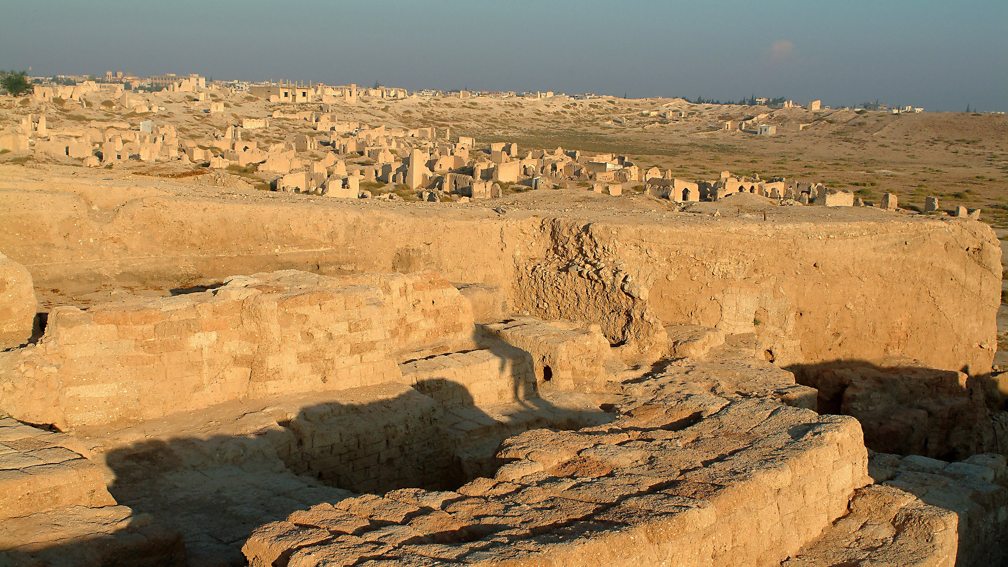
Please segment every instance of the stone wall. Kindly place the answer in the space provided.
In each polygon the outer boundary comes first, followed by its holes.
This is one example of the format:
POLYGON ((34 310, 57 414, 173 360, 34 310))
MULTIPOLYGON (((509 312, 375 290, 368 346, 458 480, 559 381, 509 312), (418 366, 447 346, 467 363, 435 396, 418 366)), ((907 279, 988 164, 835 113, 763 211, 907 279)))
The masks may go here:
POLYGON ((481 349, 439 356, 413 361, 400 365, 403 375, 415 387, 426 394, 451 407, 477 406, 484 407, 516 402, 536 397, 537 388, 532 357, 528 352, 501 343, 493 346, 493 350, 481 349))
POLYGON ((285 424, 294 434, 297 447, 282 457, 293 472, 313 476, 328 484, 361 493, 386 491, 406 487, 449 488, 458 480, 458 472, 454 465, 451 446, 447 442, 442 404, 406 386, 386 385, 378 389, 372 388, 345 392, 338 403, 323 404, 301 410, 296 418, 285 424))
POLYGON ((934 557, 944 559, 954 557, 954 562, 944 561, 962 567, 979 567, 991 565, 1002 565, 1008 562, 1008 548, 1004 544, 1008 536, 1008 471, 1004 455, 978 454, 961 461, 948 462, 915 455, 902 457, 889 454, 872 454, 868 469, 876 483, 897 489, 932 508, 953 521, 946 521, 947 526, 954 528, 954 533, 947 534, 938 529, 934 530, 936 537, 924 530, 914 535, 934 545, 934 557))
POLYGON ((402 360, 454 351, 472 342, 473 335, 473 310, 469 301, 463 300, 458 290, 440 276, 432 273, 425 275, 415 273, 411 276, 399 276, 387 273, 372 273, 356 275, 352 277, 344 276, 345 280, 376 287, 387 300, 385 307, 394 323, 390 326, 388 336, 389 349, 397 360, 402 360))
POLYGON ((285 520, 257 528, 243 549, 252 566, 321 564, 338 559, 347 563, 379 554, 387 561, 405 564, 460 561, 475 565, 559 566, 564 565, 777 565, 847 512, 848 499, 856 489, 867 484, 866 457, 856 420, 842 417, 820 417, 809 411, 783 407, 767 399, 732 402, 693 399, 683 411, 697 410, 708 416, 691 426, 682 426, 673 411, 647 419, 624 418, 606 426, 571 432, 536 430, 506 440, 498 456, 508 462, 493 479, 479 478, 452 492, 398 490, 379 496, 367 495, 296 512, 285 520))
POLYGON ((1002 411, 1002 400, 996 389, 996 384, 985 376, 971 377, 962 372, 925 368, 917 361, 901 358, 887 358, 870 363, 863 361, 845 361, 808 365, 799 365, 789 368, 800 382, 818 390, 818 410, 823 413, 836 413, 853 416, 862 424, 866 445, 873 450, 886 453, 914 454, 937 458, 955 460, 986 452, 1008 453, 1008 437, 1006 433, 1008 413, 1002 411))
POLYGON ((607 377, 606 364, 611 355, 610 347, 597 324, 586 327, 573 323, 556 321, 550 322, 525 317, 485 326, 486 333, 530 354, 536 384, 540 388, 548 390, 583 391, 601 390, 607 377))
POLYGON ((400 352, 428 354, 423 345, 432 344, 434 353, 467 345, 473 326, 471 312, 457 290, 433 274, 391 275, 381 287, 361 277, 340 278, 288 271, 232 278, 222 287, 203 292, 153 300, 140 298, 104 304, 85 311, 68 306, 52 309, 44 337, 35 346, 0 354, 0 397, 6 410, 16 417, 33 423, 54 424, 60 428, 127 423, 157 418, 175 412, 193 410, 232 400, 263 399, 286 394, 338 390, 404 380, 397 364, 400 352))
POLYGON ((947 462, 919 456, 902 457, 880 453, 871 455, 868 469, 876 484, 858 490, 851 501, 849 512, 786 563, 786 567, 812 567, 822 565, 910 565, 944 567, 976 567, 1006 564, 1008 552, 1004 545, 1008 530, 1008 477, 1003 456, 987 454, 975 455, 964 461, 947 462))
POLYGON ((923 567, 953 567, 957 565, 957 518, 955 513, 926 503, 912 494, 890 486, 870 485, 859 490, 852 499, 849 513, 837 521, 835 525, 781 565, 788 567, 820 567, 824 565, 911 565, 923 567))

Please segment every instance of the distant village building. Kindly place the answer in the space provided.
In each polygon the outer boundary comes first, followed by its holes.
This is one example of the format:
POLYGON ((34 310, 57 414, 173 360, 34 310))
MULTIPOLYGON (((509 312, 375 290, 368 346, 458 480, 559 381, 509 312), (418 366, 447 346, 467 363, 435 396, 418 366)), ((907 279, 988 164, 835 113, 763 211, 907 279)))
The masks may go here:
POLYGON ((249 94, 276 103, 308 103, 314 101, 314 89, 309 85, 303 85, 300 83, 281 83, 275 84, 259 85, 250 87, 249 94))

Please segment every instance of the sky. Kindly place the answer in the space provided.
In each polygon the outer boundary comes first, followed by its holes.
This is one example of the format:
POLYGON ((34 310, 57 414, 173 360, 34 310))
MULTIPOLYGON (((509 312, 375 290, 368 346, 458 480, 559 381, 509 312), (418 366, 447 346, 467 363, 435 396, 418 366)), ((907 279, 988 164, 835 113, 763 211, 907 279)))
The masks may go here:
POLYGON ((869 100, 949 111, 972 109, 1008 111, 1008 0, 763 0, 694 0, 688 3, 669 0, 401 0, 397 1, 303 0, 0 0, 0 69, 30 69, 31 75, 100 74, 113 69, 139 75, 194 72, 217 79, 322 81, 331 84, 382 84, 409 88, 581 92, 632 96, 677 96, 735 100, 750 96, 787 97, 801 103, 819 97, 827 106, 855 105, 869 100))

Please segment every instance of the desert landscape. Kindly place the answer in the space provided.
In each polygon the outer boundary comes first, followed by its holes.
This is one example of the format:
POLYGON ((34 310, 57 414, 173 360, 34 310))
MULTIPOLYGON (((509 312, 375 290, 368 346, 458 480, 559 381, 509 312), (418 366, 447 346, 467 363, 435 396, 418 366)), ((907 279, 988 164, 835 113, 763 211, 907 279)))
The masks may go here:
POLYGON ((433 89, 291 81, 215 80, 197 73, 152 75, 112 71, 96 76, 3 74, 0 122, 0 566, 176 565, 277 567, 410 565, 563 566, 577 565, 980 566, 1008 564, 1008 319, 1003 250, 1008 237, 1008 116, 999 111, 936 112, 915 106, 829 106, 820 101, 762 97, 733 102, 540 91, 433 89))

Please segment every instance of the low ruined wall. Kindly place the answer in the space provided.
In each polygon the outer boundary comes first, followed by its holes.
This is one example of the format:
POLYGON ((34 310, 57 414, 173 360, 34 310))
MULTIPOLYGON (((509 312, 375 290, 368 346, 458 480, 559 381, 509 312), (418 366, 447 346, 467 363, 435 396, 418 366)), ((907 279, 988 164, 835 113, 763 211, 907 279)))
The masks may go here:
POLYGON ((434 352, 468 345, 473 327, 472 317, 458 291, 433 274, 390 275, 384 290, 359 277, 338 278, 288 271, 235 278, 215 290, 160 299, 138 299, 106 304, 84 311, 70 306, 53 309, 45 334, 38 344, 0 355, 0 405, 14 417, 34 423, 52 423, 61 428, 134 422, 197 409, 232 400, 257 399, 306 392, 339 390, 387 382, 403 382, 397 359, 401 350, 425 354, 423 347, 429 340, 434 352), (414 303, 424 303, 423 322, 415 321, 414 303))
POLYGON ((416 360, 400 365, 403 375, 414 387, 449 407, 490 406, 516 402, 535 397, 537 392, 532 356, 528 352, 502 344, 494 345, 493 350, 481 349, 416 360))
POLYGON ((36 314, 36 299, 31 276, 27 269, 0 253, 0 350, 23 345, 31 338, 36 314))
POLYGON ((915 361, 901 358, 887 358, 870 363, 863 361, 836 361, 789 367, 799 382, 817 389, 819 412, 854 416, 862 424, 866 445, 873 450, 885 453, 913 454, 950 460, 963 459, 978 453, 1008 453, 1008 440, 1005 435, 1004 414, 995 383, 985 376, 970 377, 962 372, 925 368, 915 361))
POLYGON ((571 391, 596 391, 601 389, 607 377, 605 366, 610 354, 610 348, 597 325, 586 328, 579 325, 561 321, 547 322, 530 318, 519 318, 514 320, 486 326, 485 331, 488 335, 498 337, 507 343, 530 354, 534 377, 540 388, 571 391))
POLYGON ((857 491, 851 501, 849 513, 784 564, 788 567, 817 567, 823 565, 909 565, 935 567, 974 567, 1004 565, 1008 558, 1008 549, 1004 545, 1008 530, 1008 480, 1004 457, 990 454, 976 455, 964 461, 947 462, 914 455, 901 458, 896 455, 877 453, 871 456, 869 471, 876 483, 857 491))
MULTIPOLYGON (((549 282, 549 277, 528 278, 534 266, 605 265, 631 277, 634 292, 663 324, 698 324, 731 333, 754 332, 765 357, 783 365, 842 359, 870 360, 895 353, 917 359, 932 368, 989 372, 996 346, 995 314, 1000 300, 1000 249, 991 228, 977 221, 923 217, 855 208, 842 213, 811 207, 796 212, 782 206, 770 220, 681 214, 667 217, 647 211, 608 219, 603 212, 585 213, 603 219, 590 222, 570 212, 516 210, 503 215, 477 206, 292 201, 283 196, 238 201, 200 194, 127 198, 91 207, 105 197, 93 192, 0 190, 0 220, 11 229, 0 233, 0 249, 29 269, 39 287, 91 290, 103 284, 164 287, 283 267, 339 272, 439 270, 451 282, 493 285, 508 292, 513 312, 583 321, 597 318, 616 302, 588 289, 550 295, 550 304, 537 305, 536 281, 549 282), (598 303, 577 303, 577 298, 598 298, 598 303)), ((610 328, 610 343, 620 341, 620 321, 593 320, 610 328)))
POLYGON ((281 457, 294 473, 309 475, 327 484, 360 493, 383 492, 396 488, 411 487, 446 488, 457 481, 458 473, 452 458, 453 446, 446 441, 444 410, 441 404, 409 387, 388 385, 380 391, 365 389, 358 394, 349 391, 339 402, 305 408, 286 425, 294 434, 297 445, 281 457))
MULTIPOLYGON (((962 461, 948 462, 915 455, 903 457, 885 454, 873 454, 868 468, 876 483, 896 488, 937 510, 944 516, 952 516, 952 522, 945 522, 956 530, 950 537, 936 529, 937 535, 925 531, 912 534, 931 543, 946 543, 943 548, 936 546, 935 557, 952 556, 957 567, 977 567, 1006 564, 1008 560, 1008 548, 1004 544, 1008 536, 1008 471, 1003 455, 979 454, 962 461), (954 545, 946 544, 950 539, 954 545)), ((905 515, 899 520, 908 523, 905 515)), ((894 564, 911 564, 898 561, 894 564)), ((943 563, 951 566, 951 560, 943 563)))
POLYGON ((469 301, 464 300, 458 290, 438 275, 415 273, 409 277, 386 273, 369 273, 343 278, 344 280, 375 287, 381 290, 387 316, 391 323, 388 329, 387 347, 398 361, 454 351, 471 340, 473 332, 473 311, 469 301))
POLYGON ((554 566, 585 565, 777 565, 845 514, 851 494, 866 483, 866 455, 856 421, 847 417, 820 417, 809 411, 783 407, 767 399, 728 403, 693 425, 684 427, 670 411, 663 420, 646 410, 651 419, 624 418, 606 426, 574 432, 534 430, 506 440, 498 456, 509 462, 491 479, 479 478, 452 492, 397 490, 382 496, 366 495, 293 513, 288 520, 265 525, 254 532, 243 548, 252 566, 321 564, 338 559, 349 564, 379 552, 389 562, 409 564, 463 560, 474 565, 554 566), (382 526, 360 524, 363 518, 382 518, 382 526), (398 535, 393 539, 381 539, 390 531, 398 535))
MULTIPOLYGON (((851 500, 850 512, 794 556, 781 564, 785 567, 821 567, 825 565, 911 565, 919 567, 951 567, 968 564, 956 562, 958 543, 957 531, 958 523, 955 513, 926 503, 912 494, 890 486, 871 485, 859 490, 851 500)), ((981 563, 990 566, 996 563, 981 563)))

